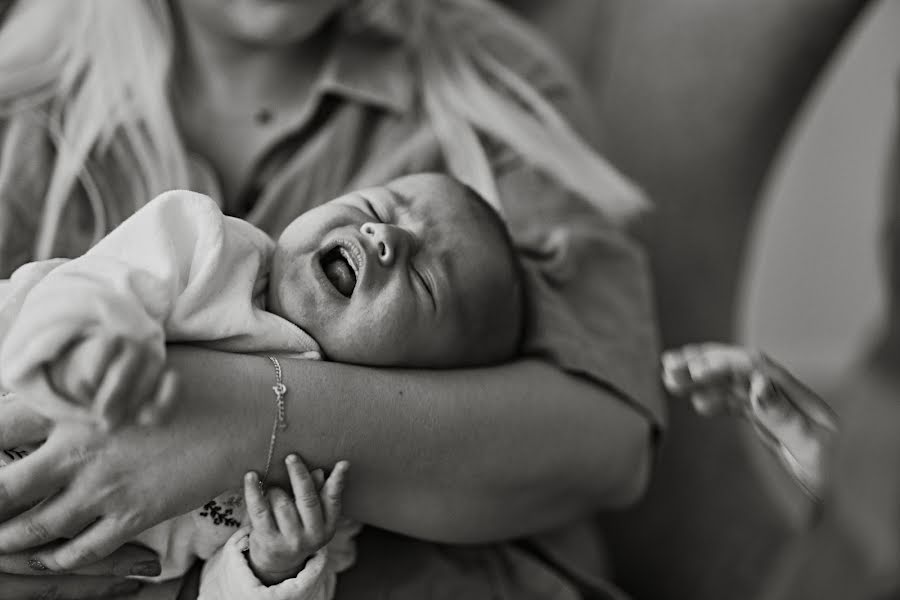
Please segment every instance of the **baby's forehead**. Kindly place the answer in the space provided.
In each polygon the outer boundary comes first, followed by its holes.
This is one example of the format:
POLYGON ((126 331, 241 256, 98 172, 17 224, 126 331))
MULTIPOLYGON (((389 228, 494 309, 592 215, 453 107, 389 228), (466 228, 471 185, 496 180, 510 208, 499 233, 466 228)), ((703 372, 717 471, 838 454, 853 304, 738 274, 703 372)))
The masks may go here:
POLYGON ((435 251, 457 255, 461 252, 471 258, 471 249, 473 245, 483 252, 494 252, 505 249, 508 244, 500 217, 476 191, 449 176, 438 174, 420 174, 404 177, 390 182, 386 187, 393 199, 398 213, 405 214, 409 222, 416 223, 425 242, 435 251))
POLYGON ((471 191, 467 186, 447 175, 431 173, 404 176, 389 182, 386 187, 399 195, 401 200, 411 205, 420 204, 442 199, 446 199, 456 203, 462 203, 466 201, 471 191))
POLYGON ((393 200, 399 210, 410 213, 426 221, 437 220, 446 224, 470 220, 477 217, 476 211, 479 200, 474 191, 451 177, 439 174, 419 174, 396 179, 385 186, 392 194, 393 200))

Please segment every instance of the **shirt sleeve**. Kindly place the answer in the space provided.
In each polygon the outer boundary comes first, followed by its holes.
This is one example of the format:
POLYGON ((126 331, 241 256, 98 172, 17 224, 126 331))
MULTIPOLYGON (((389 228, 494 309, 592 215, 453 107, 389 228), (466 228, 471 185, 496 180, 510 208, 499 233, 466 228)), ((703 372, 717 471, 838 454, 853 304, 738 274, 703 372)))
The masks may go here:
POLYGON ((640 411, 658 428, 663 426, 665 419, 658 379, 658 340, 656 316, 653 310, 647 260, 641 250, 618 228, 612 225, 583 200, 561 189, 555 182, 513 159, 508 161, 498 180, 500 193, 514 239, 519 249, 527 279, 528 306, 523 353, 550 361, 566 371, 586 377, 607 388, 640 411))
MULTIPOLYGON (((489 142, 489 152, 497 178, 498 190, 506 217, 526 270, 529 309, 526 321, 525 353, 548 360, 566 371, 589 378, 621 398, 646 416, 658 431, 666 424, 658 372, 659 338, 647 257, 621 226, 615 225, 583 198, 565 190, 557 181, 542 173, 507 148, 489 142)), ((491 44, 501 59, 539 90, 584 138, 599 148, 599 128, 586 109, 588 105, 584 92, 575 82, 525 52, 519 52, 496 41, 491 44)))
POLYGON ((244 527, 236 532, 222 548, 205 563, 201 576, 199 600, 330 600, 334 594, 336 577, 334 569, 329 568, 327 557, 327 549, 322 549, 311 557, 297 576, 272 586, 266 586, 259 581, 250 568, 243 550, 246 546, 249 527, 244 527))
MULTIPOLYGON (((588 378, 612 392, 646 416, 659 432, 666 421, 658 370, 659 351, 658 324, 653 303, 648 261, 642 249, 618 226, 607 219, 585 199, 570 192, 508 148, 489 138, 486 142, 505 216, 524 263, 529 304, 526 322, 525 353, 548 361, 568 372, 588 378)), ((495 30, 495 25, 485 21, 480 41, 497 59, 527 81, 548 100, 579 135, 596 148, 602 147, 602 131, 592 116, 586 92, 562 64, 554 64, 495 30)))

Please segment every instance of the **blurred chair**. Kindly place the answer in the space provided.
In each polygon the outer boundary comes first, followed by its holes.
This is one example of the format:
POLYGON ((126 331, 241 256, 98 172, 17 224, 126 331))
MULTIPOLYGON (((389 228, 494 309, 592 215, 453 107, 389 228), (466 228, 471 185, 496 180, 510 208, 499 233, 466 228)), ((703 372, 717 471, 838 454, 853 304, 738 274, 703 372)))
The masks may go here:
MULTIPOLYGON (((759 0, 755 2, 728 0, 563 0, 551 3, 534 0, 506 0, 506 4, 522 12, 551 38, 586 78, 605 129, 603 152, 645 189, 655 204, 655 212, 635 229, 647 247, 655 280, 663 340, 666 347, 697 340, 734 340, 738 286, 762 185, 788 128, 816 78, 866 2, 862 0, 759 0)), ((737 423, 704 423, 680 403, 670 403, 670 424, 647 496, 634 510, 604 515, 603 523, 617 582, 636 599, 744 600, 757 595, 761 581, 791 530, 786 514, 781 513, 759 477, 737 423)))

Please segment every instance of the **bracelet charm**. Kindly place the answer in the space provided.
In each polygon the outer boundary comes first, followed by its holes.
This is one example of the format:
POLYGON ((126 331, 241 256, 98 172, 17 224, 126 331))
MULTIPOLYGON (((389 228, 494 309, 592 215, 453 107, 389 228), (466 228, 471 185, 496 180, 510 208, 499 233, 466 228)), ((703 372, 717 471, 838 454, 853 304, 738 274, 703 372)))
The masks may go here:
POLYGON ((279 361, 273 356, 268 356, 268 358, 275 368, 276 382, 272 389, 275 395, 276 413, 271 434, 264 473, 259 482, 260 488, 264 489, 271 467, 277 440, 277 432, 287 430, 285 402, 285 397, 287 392, 287 388, 282 379, 282 370, 279 361))

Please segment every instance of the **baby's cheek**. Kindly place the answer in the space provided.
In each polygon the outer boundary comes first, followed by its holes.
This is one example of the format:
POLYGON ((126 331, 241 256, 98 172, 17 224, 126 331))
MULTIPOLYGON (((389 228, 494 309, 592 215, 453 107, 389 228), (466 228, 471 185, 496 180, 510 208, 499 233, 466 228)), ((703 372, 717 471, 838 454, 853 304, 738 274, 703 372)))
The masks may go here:
POLYGON ((383 314, 371 309, 368 313, 358 312, 344 315, 334 322, 334 326, 322 332, 320 337, 313 336, 322 347, 328 360, 372 366, 407 366, 406 353, 411 350, 412 344, 408 336, 404 339, 395 335, 393 325, 390 319, 385 319, 383 314))

